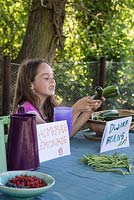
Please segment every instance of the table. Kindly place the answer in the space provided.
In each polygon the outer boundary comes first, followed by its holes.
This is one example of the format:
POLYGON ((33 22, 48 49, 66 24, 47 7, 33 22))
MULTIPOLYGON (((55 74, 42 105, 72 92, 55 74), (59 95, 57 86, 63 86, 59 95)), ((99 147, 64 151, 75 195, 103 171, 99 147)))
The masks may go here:
MULTIPOLYGON (((82 132, 79 132, 75 137, 71 139, 70 144, 71 142, 71 155, 55 159, 41 163, 40 169, 37 170, 51 175, 55 178, 56 182, 54 186, 46 193, 33 199, 36 200, 127 200, 134 200, 134 173, 125 176, 110 172, 96 172, 90 167, 83 163, 80 163, 79 159, 85 154, 89 153, 93 153, 98 154, 100 147, 100 141, 87 140, 84 136, 82 132)), ((130 158, 134 158, 134 132, 130 134, 130 145, 129 147, 107 152, 108 154, 112 154, 116 152, 119 153, 126 153, 130 158)), ((5 200, 13 198, 7 197, 0 193, 0 199, 5 200)))

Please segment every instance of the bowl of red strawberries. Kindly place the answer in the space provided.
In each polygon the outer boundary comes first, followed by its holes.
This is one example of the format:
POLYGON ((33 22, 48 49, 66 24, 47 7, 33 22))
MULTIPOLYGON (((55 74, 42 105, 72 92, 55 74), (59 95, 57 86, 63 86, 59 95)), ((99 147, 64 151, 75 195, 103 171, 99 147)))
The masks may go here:
POLYGON ((51 176, 47 174, 38 172, 36 171, 24 171, 26 170, 21 171, 17 170, 19 171, 9 171, 1 173, 0 174, 0 192, 1 192, 6 195, 16 198, 21 198, 25 199, 32 198, 36 196, 40 195, 45 192, 49 190, 55 183, 55 179, 51 176))

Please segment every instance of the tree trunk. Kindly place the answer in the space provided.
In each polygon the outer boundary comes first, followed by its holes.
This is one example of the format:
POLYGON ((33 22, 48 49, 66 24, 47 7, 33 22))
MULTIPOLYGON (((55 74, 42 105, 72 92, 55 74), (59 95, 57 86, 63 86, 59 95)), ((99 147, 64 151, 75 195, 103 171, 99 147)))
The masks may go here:
POLYGON ((65 14, 65 8, 66 0, 32 0, 32 4, 31 9, 29 15, 27 28, 26 32, 21 49, 16 60, 16 62, 20 63, 24 59, 29 58, 33 58, 37 57, 44 58, 51 64, 53 63, 56 48, 60 46, 63 47, 64 40, 63 31, 63 26, 65 14))

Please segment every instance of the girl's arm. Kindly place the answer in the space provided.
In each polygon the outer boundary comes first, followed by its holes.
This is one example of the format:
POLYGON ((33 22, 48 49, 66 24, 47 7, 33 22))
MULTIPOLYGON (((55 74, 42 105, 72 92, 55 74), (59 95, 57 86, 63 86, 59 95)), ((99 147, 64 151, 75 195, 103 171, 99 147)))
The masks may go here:
POLYGON ((99 108, 101 106, 102 102, 101 100, 94 100, 90 97, 85 97, 79 100, 72 106, 73 108, 73 121, 72 128, 71 137, 75 135, 78 130, 87 122, 90 117, 92 112, 93 112, 99 108))
POLYGON ((77 132, 78 131, 79 131, 82 126, 87 122, 91 115, 92 111, 88 111, 90 112, 85 112, 81 113, 79 117, 75 120, 75 122, 72 127, 71 136, 72 138, 77 132))

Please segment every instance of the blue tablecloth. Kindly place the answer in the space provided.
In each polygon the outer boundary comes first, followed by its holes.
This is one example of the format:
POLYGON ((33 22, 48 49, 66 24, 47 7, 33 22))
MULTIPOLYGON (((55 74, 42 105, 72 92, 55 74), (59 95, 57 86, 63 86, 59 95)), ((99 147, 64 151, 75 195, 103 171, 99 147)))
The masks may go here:
MULTIPOLYGON (((37 170, 51 175, 55 178, 56 183, 49 191, 33 199, 36 200, 93 200, 134 200, 134 173, 125 176, 110 172, 96 172, 90 167, 83 163, 80 163, 80 159, 84 154, 93 153, 98 154, 100 149, 100 141, 94 141, 85 139, 84 135, 80 131, 75 137, 71 139, 71 155, 55 159, 42 163, 40 169, 37 170)), ((112 154, 116 152, 119 153, 123 153, 127 154, 130 158, 134 159, 134 133, 130 133, 130 145, 129 147, 107 152, 108 154, 112 154)), ((0 193, 0 199, 4 200, 11 199, 7 197, 0 193)))

